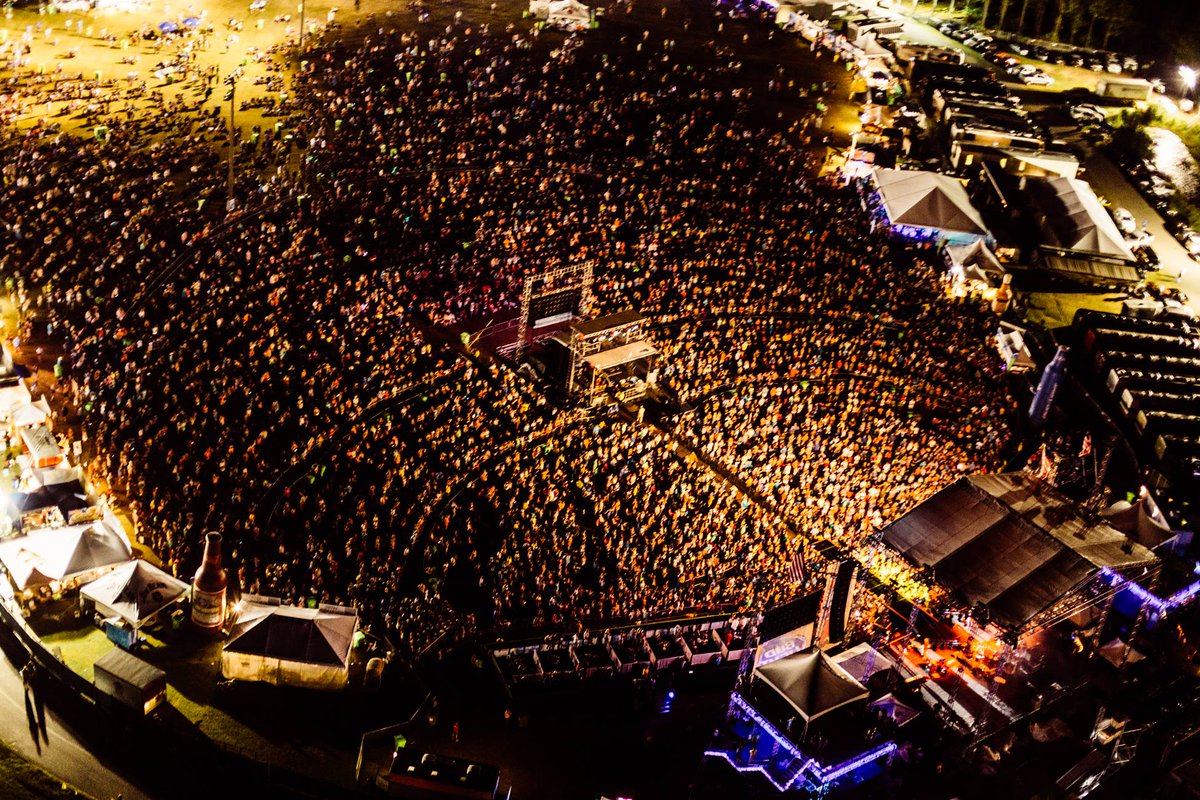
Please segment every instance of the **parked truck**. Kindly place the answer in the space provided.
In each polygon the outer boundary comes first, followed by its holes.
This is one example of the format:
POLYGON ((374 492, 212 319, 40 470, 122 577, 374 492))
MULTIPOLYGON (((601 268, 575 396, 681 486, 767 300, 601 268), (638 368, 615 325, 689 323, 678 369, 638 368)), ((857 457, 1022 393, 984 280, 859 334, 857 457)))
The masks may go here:
POLYGON ((1133 78, 1106 78, 1098 81, 1096 93, 1101 97, 1134 101, 1148 101, 1153 90, 1152 84, 1145 79, 1133 78))

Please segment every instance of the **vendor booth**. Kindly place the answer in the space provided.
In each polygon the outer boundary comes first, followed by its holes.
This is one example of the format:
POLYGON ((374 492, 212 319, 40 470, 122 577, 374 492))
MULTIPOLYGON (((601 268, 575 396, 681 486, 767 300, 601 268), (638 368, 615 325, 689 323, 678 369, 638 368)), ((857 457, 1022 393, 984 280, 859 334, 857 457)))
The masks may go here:
POLYGON ((139 559, 120 566, 97 580, 81 587, 80 604, 85 612, 91 611, 103 618, 116 619, 135 630, 153 622, 185 598, 190 585, 151 564, 139 559))
POLYGON ((26 428, 41 426, 51 427, 52 423, 52 416, 50 407, 45 398, 39 398, 38 400, 18 405, 11 410, 9 421, 15 432, 26 428))
POLYGON ((28 388, 22 382, 18 381, 7 385, 0 385, 0 421, 9 422, 11 417, 13 411, 32 402, 32 397, 28 388))
POLYGON ((592 9, 577 0, 531 0, 529 7, 529 14, 537 19, 544 20, 548 26, 562 30, 579 31, 586 30, 591 26, 593 18, 592 9))
POLYGON ((21 591, 61 583, 88 581, 131 558, 131 546, 123 532, 115 529, 104 520, 92 523, 49 530, 36 530, 27 535, 0 543, 0 561, 8 572, 15 589, 21 591))
POLYGON ((29 455, 31 465, 37 468, 47 468, 56 466, 64 460, 64 455, 51 431, 47 427, 41 426, 25 428, 20 431, 20 437, 29 455))
POLYGON ((242 600, 240 611, 222 652, 222 675, 228 679, 323 689, 342 689, 348 684, 350 651, 358 620, 356 609, 323 604, 314 609, 282 606, 278 598, 245 595, 242 600))

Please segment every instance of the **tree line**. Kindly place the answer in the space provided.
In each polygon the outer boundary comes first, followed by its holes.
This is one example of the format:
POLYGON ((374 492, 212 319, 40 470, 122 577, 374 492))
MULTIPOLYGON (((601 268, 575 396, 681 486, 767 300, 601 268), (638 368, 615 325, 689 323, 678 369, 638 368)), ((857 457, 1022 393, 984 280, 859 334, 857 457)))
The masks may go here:
POLYGON ((934 0, 935 9, 941 11, 962 11, 973 23, 982 27, 1030 37, 1047 39, 1074 46, 1128 52, 1185 63, 1200 63, 1200 4, 1190 0, 934 0))

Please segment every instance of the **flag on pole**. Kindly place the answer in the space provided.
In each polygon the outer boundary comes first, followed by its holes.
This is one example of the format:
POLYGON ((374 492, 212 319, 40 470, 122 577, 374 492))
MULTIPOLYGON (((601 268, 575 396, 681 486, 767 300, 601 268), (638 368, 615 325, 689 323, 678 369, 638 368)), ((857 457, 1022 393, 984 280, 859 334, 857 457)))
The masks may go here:
POLYGON ((1027 466, 1027 469, 1032 470, 1034 478, 1041 479, 1042 468, 1045 463, 1046 444, 1043 444, 1027 466), (1037 463, 1038 467, 1034 470, 1033 462, 1037 463))
POLYGON ((803 584, 806 580, 807 576, 807 572, 802 549, 796 551, 789 561, 788 566, 788 573, 792 582, 796 584, 803 584))
POLYGON ((1079 456, 1082 458, 1091 454, 1093 450, 1092 441, 1090 433, 1086 433, 1083 440, 1079 456))
POLYGON ((1056 467, 1049 456, 1046 445, 1044 443, 1040 449, 1039 460, 1039 466, 1034 477, 1038 480, 1053 483, 1056 472, 1056 467))

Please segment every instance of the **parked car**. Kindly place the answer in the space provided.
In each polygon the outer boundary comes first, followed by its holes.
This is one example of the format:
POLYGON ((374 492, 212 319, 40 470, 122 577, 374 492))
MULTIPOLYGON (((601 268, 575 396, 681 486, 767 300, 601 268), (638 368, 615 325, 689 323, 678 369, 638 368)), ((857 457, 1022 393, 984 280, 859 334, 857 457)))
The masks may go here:
POLYGON ((1131 212, 1121 206, 1112 210, 1112 215, 1119 230, 1124 234, 1130 234, 1137 231, 1137 224, 1131 212))
POLYGON ((1181 243, 1190 255, 1195 256, 1200 256, 1200 235, 1194 231, 1190 231, 1180 239, 1181 243))
POLYGON ((1144 230, 1142 231, 1136 231, 1130 234, 1125 235, 1126 243, 1132 248, 1140 248, 1147 247, 1154 242, 1154 235, 1144 230))
POLYGON ((1106 121, 1107 117, 1104 111, 1097 106, 1087 103, 1075 105, 1070 107, 1069 111, 1071 118, 1079 122, 1102 122, 1106 121))
POLYGON ((1161 176, 1155 173, 1151 173, 1138 181, 1138 185, 1146 193, 1156 198, 1171 198, 1175 193, 1175 188, 1170 182, 1161 176))
POLYGON ((1135 246, 1132 251, 1141 268, 1147 270, 1153 270, 1158 267, 1160 260, 1156 252, 1150 246, 1135 246))
POLYGON ((1099 122, 1093 124, 1087 125, 1082 132, 1083 138, 1090 143, 1099 147, 1105 146, 1111 143, 1112 139, 1113 129, 1107 123, 1099 122))
POLYGON ((1045 73, 1038 72, 1026 74, 1021 75, 1022 82, 1028 85, 1048 86, 1054 84, 1054 79, 1045 73))

